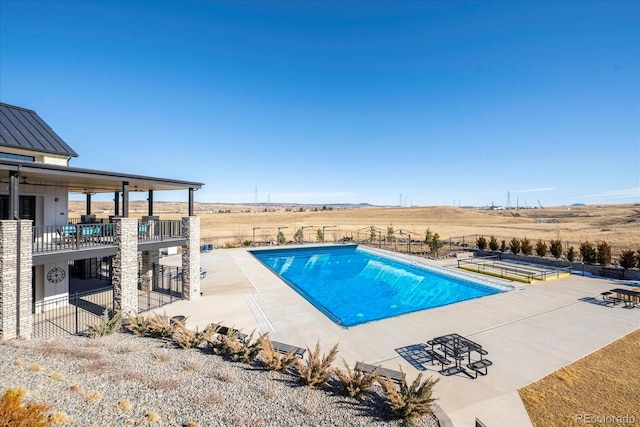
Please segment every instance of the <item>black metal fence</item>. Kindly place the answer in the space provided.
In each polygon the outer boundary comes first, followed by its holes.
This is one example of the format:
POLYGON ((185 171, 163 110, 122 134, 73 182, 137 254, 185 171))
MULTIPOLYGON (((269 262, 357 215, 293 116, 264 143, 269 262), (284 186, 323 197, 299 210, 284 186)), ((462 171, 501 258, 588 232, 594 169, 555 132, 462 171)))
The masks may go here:
POLYGON ((53 299, 35 302, 32 307, 33 319, 33 338, 45 338, 73 334, 86 333, 91 325, 99 323, 106 308, 111 316, 113 312, 113 289, 111 286, 84 292, 80 292, 53 299))
POLYGON ((140 276, 138 283, 139 300, 138 304, 140 312, 157 308, 165 305, 177 300, 182 299, 183 290, 182 269, 178 267, 159 265, 154 265, 151 276, 140 276))

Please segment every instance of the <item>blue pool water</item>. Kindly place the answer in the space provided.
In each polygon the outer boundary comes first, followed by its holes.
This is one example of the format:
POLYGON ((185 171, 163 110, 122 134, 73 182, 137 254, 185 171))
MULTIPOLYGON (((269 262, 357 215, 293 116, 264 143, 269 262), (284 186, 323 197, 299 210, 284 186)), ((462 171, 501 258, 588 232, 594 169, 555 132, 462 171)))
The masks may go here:
POLYGON ((320 247, 250 251, 254 256, 279 276, 290 286, 339 325, 347 327, 403 314, 503 292, 505 289, 488 286, 439 273, 425 267, 383 257, 354 245, 346 246, 320 247))

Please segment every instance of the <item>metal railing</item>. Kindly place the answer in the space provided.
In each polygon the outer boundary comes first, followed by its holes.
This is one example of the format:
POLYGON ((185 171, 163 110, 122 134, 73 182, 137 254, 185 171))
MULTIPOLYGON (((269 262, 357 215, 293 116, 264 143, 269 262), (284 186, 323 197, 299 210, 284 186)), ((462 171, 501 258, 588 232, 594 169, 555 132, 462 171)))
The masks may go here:
POLYGON ((51 252, 83 249, 88 247, 110 245, 114 244, 114 223, 101 224, 98 223, 94 224, 71 224, 60 226, 33 226, 33 253, 51 252))
POLYGON ((552 278, 558 278, 566 274, 570 273, 570 269, 564 268, 554 268, 547 270, 542 270, 538 269, 534 270, 526 268, 526 266, 508 265, 500 261, 500 256, 483 257, 467 259, 462 259, 457 261, 459 268, 463 268, 467 270, 503 278, 516 279, 530 283, 536 280, 548 280, 552 278))
POLYGON ((182 238, 183 236, 182 224, 181 220, 157 220, 159 221, 145 222, 138 222, 138 241, 155 241, 169 239, 182 238))
MULTIPOLYGON (((33 226, 32 250, 33 254, 42 253, 84 249, 97 246, 114 245, 115 223, 93 223, 91 224, 70 224, 59 226, 33 226)), ((138 223, 138 242, 153 241, 159 241, 183 237, 182 225, 180 220, 162 220, 149 223, 138 223)))
POLYGON ((182 269, 179 267, 175 267, 160 265, 154 265, 151 277, 143 275, 140 276, 138 282, 138 289, 139 301, 138 299, 139 312, 145 311, 160 307, 182 298, 183 290, 182 269))
POLYGON ((113 287, 111 286, 84 292, 79 292, 53 299, 35 302, 32 306, 33 318, 33 337, 42 338, 82 333, 86 333, 91 325, 99 323, 106 308, 112 315, 113 309, 113 287))

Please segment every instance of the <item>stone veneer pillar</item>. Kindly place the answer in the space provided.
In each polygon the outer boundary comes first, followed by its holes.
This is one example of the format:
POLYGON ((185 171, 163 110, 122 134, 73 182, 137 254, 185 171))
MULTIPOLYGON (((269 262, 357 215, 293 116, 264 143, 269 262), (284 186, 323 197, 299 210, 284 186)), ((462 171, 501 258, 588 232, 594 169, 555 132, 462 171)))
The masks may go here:
POLYGON ((153 266, 159 264, 159 249, 143 251, 141 255, 141 276, 142 280, 141 285, 141 290, 146 291, 152 290, 153 278, 153 272, 154 274, 153 266))
POLYGON ((0 340, 6 340, 16 338, 31 338, 33 324, 32 309, 32 225, 30 220, 1 220, 0 225, 0 340))
POLYGON ((138 221, 134 218, 114 218, 115 228, 114 239, 119 249, 113 259, 112 268, 112 281, 114 289, 114 310, 125 313, 134 314, 138 314, 138 221))
POLYGON ((182 246, 183 290, 183 299, 189 300, 200 297, 200 218, 195 216, 182 217, 182 230, 187 242, 182 246))

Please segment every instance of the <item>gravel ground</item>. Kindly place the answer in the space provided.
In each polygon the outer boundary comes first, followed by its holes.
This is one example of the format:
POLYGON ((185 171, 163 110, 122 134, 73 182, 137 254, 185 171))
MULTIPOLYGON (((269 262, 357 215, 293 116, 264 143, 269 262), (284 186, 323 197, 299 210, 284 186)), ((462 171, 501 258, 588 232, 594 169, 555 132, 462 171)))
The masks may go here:
MULTIPOLYGON (((295 375, 266 371, 257 366, 227 361, 205 349, 181 350, 161 340, 139 337, 125 332, 97 339, 75 336, 44 340, 12 341, 0 345, 0 393, 11 387, 21 386, 27 390, 26 399, 54 405, 50 412, 64 412, 68 417, 67 426, 138 426, 143 425, 203 427, 218 426, 399 426, 404 424, 394 418, 378 385, 368 398, 362 401, 341 396, 336 383, 322 390, 312 389, 300 383, 295 375)), ((438 424, 429 416, 418 420, 417 426, 432 426, 438 424)))

